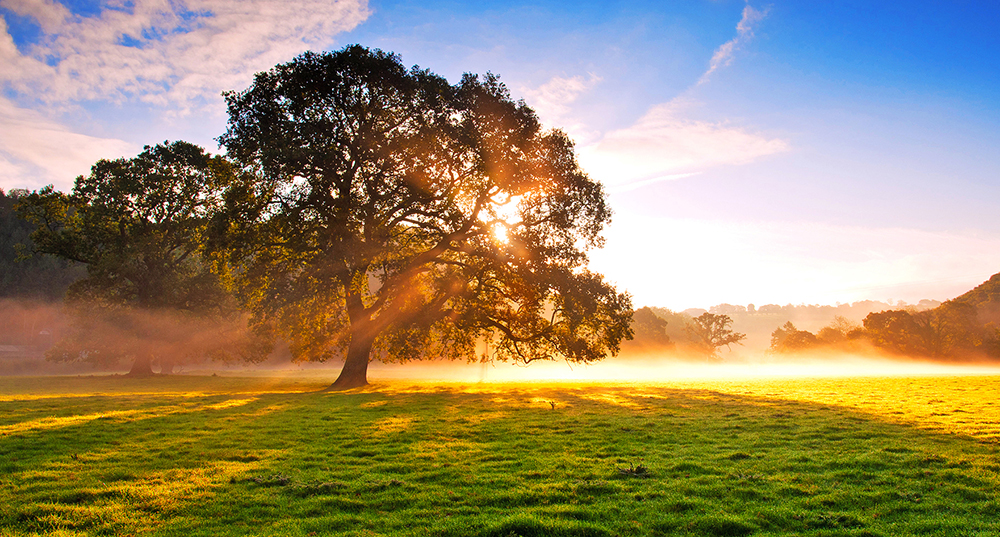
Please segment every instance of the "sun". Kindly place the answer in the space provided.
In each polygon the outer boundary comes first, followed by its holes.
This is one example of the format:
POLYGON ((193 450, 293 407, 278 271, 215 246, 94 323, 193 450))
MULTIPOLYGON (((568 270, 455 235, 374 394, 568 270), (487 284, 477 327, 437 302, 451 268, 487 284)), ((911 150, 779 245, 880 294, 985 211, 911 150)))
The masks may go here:
POLYGON ((498 243, 505 244, 509 242, 509 238, 508 225, 504 222, 495 222, 492 227, 492 233, 493 237, 498 243))
POLYGON ((489 225, 493 239, 500 244, 506 244, 510 242, 511 229, 521 222, 520 207, 520 202, 523 197, 522 195, 512 196, 502 204, 493 205, 489 216, 481 218, 489 225))

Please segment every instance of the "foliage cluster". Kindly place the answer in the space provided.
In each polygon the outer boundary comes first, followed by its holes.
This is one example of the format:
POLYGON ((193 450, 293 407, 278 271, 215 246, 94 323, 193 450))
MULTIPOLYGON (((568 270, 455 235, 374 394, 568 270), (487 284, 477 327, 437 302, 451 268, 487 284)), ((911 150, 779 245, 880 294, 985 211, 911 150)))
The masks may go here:
POLYGON ((696 317, 662 308, 645 307, 633 312, 632 329, 634 339, 624 346, 626 352, 637 353, 674 353, 685 356, 705 358, 715 360, 719 359, 721 347, 730 348, 732 344, 741 344, 746 335, 732 330, 732 319, 727 315, 715 314, 706 312, 696 317))
POLYGON ((676 347, 676 343, 667 332, 670 322, 660 316, 649 307, 644 307, 633 311, 631 326, 633 337, 630 341, 624 343, 623 348, 626 352, 633 351, 646 351, 659 352, 672 350, 676 347))
POLYGON ((935 358, 954 359, 992 357, 1000 357, 1000 333, 994 323, 981 323, 976 306, 953 299, 934 309, 920 312, 901 310, 872 313, 864 320, 865 332, 875 346, 894 353, 935 358))
POLYGON ((949 360, 995 358, 1000 357, 1000 333, 997 322, 997 313, 1000 309, 1000 273, 966 294, 927 310, 905 309, 873 312, 864 317, 863 328, 840 316, 816 334, 797 329, 790 321, 772 332, 771 351, 779 353, 797 352, 822 348, 857 351, 866 343, 884 351, 901 355, 949 360))
POLYGON ((264 357, 269 343, 242 336, 239 329, 241 313, 203 254, 210 217, 222 203, 221 193, 235 178, 233 167, 222 157, 208 155, 200 148, 184 141, 148 147, 135 158, 99 161, 88 176, 79 176, 70 195, 49 187, 21 196, 17 211, 37 227, 31 237, 37 251, 86 265, 87 276, 70 285, 66 298, 67 307, 73 314, 73 331, 47 353, 52 360, 85 360, 104 364, 125 357, 133 359, 132 375, 152 375, 151 363, 158 358, 166 372, 179 360, 205 355, 230 356, 237 353, 248 359, 264 357))
POLYGON ((30 235, 35 231, 36 226, 18 215, 14 209, 19 200, 28 195, 28 191, 16 189, 6 192, 0 189, 0 298, 14 298, 38 301, 57 301, 61 299, 69 285, 84 275, 84 268, 75 262, 52 255, 30 255, 35 248, 30 235))
POLYGON ((867 335, 860 325, 844 317, 837 316, 831 324, 822 328, 817 334, 807 331, 797 329, 793 323, 789 321, 777 329, 772 333, 771 344, 769 350, 776 353, 792 353, 821 348, 850 352, 860 350, 862 346, 861 340, 867 335))
POLYGON ((0 385, 0 527, 5 534, 286 535, 430 535, 449 536, 568 535, 829 536, 992 535, 1000 532, 996 438, 997 410, 987 398, 999 388, 997 378, 847 379, 828 381, 715 383, 612 387, 515 385, 474 387, 391 385, 352 394, 289 393, 320 388, 319 383, 293 385, 292 380, 173 377, 122 382, 109 378, 24 379, 0 385), (640 479, 618 471, 639 466, 648 469, 640 479), (982 427, 966 431, 969 421, 982 427))

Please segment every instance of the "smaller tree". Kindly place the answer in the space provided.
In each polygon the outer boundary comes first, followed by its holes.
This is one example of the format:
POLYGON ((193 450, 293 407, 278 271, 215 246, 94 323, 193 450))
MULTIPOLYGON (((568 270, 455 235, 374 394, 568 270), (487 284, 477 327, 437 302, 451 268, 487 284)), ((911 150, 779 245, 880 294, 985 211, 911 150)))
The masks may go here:
POLYGON ((922 354, 917 346, 915 336, 917 326, 909 312, 901 310, 890 310, 879 312, 873 312, 866 316, 863 322, 866 333, 874 346, 899 354, 922 354))
POLYGON ((816 335, 808 331, 798 330, 791 321, 772 331, 770 351, 778 353, 787 353, 800 351, 817 346, 820 342, 816 335))
POLYGON ((841 316, 836 316, 833 321, 828 326, 824 327, 817 333, 817 337, 823 344, 830 345, 842 345, 855 340, 862 338, 864 334, 863 329, 860 324, 845 317, 841 316))
POLYGON ((693 319, 686 329, 695 347, 711 357, 718 357, 720 347, 725 346, 730 349, 732 344, 742 344, 742 340, 746 338, 745 334, 735 332, 731 330, 732 320, 728 315, 724 315, 708 313, 704 313, 693 319))
POLYGON ((60 300, 71 283, 85 275, 85 270, 81 265, 49 255, 29 255, 34 247, 30 237, 36 226, 18 215, 14 208, 23 197, 30 194, 27 190, 15 189, 5 192, 0 188, 0 298, 48 301, 60 300))
POLYGON ((222 191, 234 178, 233 167, 222 157, 207 155, 202 148, 183 141, 148 147, 136 158, 98 161, 88 176, 79 176, 70 195, 56 191, 50 186, 22 197, 16 209, 23 217, 38 226, 32 237, 37 251, 87 265, 87 276, 70 286, 66 303, 75 320, 73 333, 50 351, 50 359, 107 362, 132 358, 131 376, 152 375, 151 362, 157 358, 173 359, 191 353, 221 355, 240 353, 251 359, 266 355, 267 342, 240 343, 242 337, 222 336, 240 333, 239 329, 223 328, 229 322, 239 324, 240 312, 202 256, 210 214, 222 203, 222 191))
POLYGON ((634 338, 622 347, 637 350, 663 350, 673 348, 675 345, 666 331, 669 322, 656 315, 650 307, 644 307, 633 312, 631 326, 634 338))

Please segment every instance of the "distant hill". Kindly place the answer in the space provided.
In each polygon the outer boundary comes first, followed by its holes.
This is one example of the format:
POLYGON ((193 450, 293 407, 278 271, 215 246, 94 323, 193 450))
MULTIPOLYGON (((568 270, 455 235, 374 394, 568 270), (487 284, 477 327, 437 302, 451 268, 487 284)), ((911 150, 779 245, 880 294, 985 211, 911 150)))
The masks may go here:
POLYGON ((1000 325, 1000 273, 994 275, 989 279, 970 291, 952 300, 954 302, 965 303, 976 307, 979 317, 979 321, 985 324, 992 323, 1000 325))

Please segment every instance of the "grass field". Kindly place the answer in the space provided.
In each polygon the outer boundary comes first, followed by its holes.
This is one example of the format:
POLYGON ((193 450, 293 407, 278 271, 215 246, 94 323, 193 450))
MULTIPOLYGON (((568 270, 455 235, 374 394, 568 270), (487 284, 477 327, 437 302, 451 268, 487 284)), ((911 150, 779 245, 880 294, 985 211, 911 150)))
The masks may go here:
POLYGON ((327 383, 313 380, 177 376, 135 380, 118 377, 0 378, 0 535, 429 535, 452 536, 757 535, 866 536, 937 535, 1000 536, 1000 410, 998 377, 932 377, 681 382, 661 385, 384 383, 358 392, 335 394, 314 392, 327 383))

